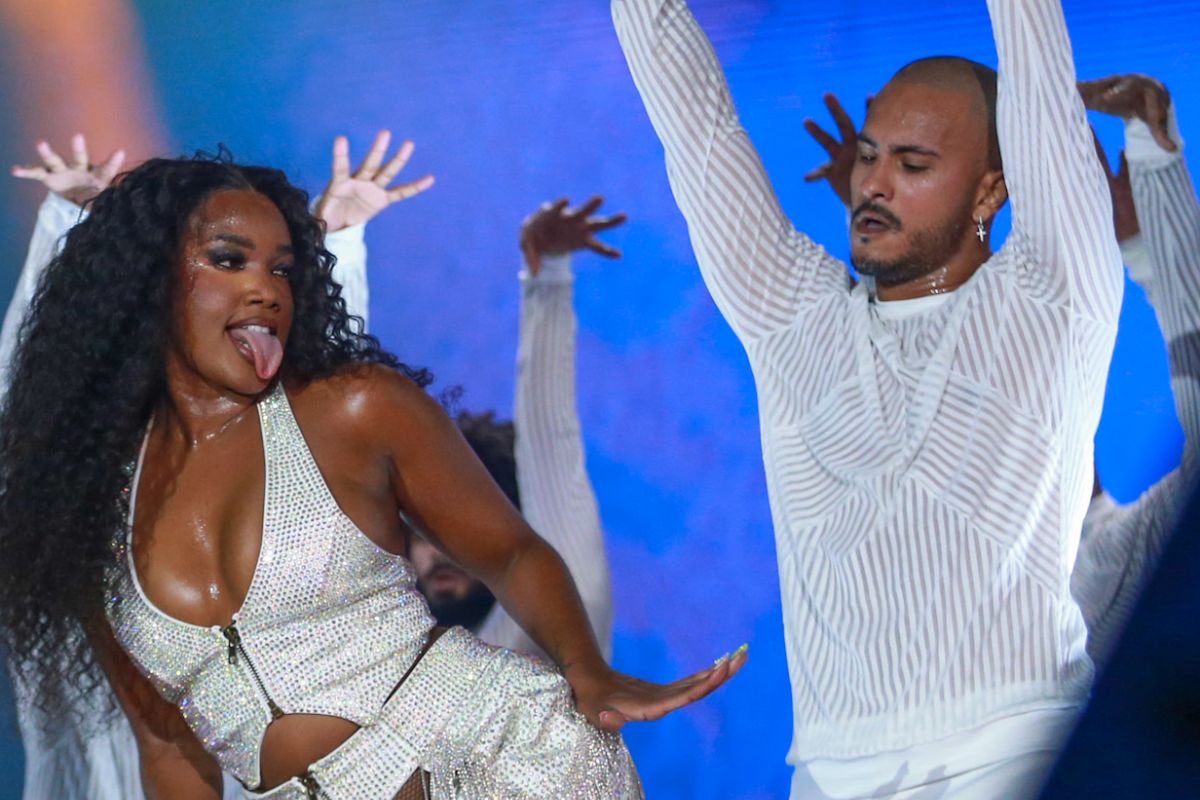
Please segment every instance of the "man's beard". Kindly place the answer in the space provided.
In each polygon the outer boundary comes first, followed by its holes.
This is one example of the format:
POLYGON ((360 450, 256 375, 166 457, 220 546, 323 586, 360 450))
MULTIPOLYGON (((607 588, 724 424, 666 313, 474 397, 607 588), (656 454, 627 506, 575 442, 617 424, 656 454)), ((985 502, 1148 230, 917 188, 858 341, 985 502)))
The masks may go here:
POLYGON ((477 630, 495 605, 495 597, 481 581, 473 580, 467 594, 460 598, 454 597, 444 597, 436 598, 426 592, 426 597, 431 612, 439 625, 447 627, 461 626, 473 631, 477 630))
POLYGON ((943 267, 955 253, 963 240, 964 234, 970 219, 965 213, 953 215, 937 228, 915 231, 911 236, 908 249, 898 257, 887 261, 867 258, 852 259, 856 270, 861 274, 873 277, 877 286, 892 287, 916 280, 943 267))

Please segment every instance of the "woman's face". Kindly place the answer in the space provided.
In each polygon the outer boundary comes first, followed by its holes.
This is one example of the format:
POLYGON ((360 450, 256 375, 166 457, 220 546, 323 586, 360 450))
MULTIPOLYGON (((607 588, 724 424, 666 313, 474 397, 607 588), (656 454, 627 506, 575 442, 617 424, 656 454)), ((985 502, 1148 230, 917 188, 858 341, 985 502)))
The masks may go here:
POLYGON ((194 211, 182 231, 174 305, 174 334, 168 360, 221 391, 254 397, 264 391, 279 370, 292 321, 293 302, 288 273, 294 266, 292 242, 284 217, 271 200, 252 189, 229 189, 213 193, 194 211))

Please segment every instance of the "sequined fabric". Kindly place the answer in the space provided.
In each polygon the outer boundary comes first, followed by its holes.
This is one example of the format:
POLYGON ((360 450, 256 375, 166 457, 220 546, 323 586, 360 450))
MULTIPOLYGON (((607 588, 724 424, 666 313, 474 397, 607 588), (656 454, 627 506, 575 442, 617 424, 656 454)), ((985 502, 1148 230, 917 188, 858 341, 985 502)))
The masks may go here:
POLYGON ((438 638, 372 724, 361 729, 336 751, 311 766, 306 781, 295 779, 266 793, 247 793, 247 797, 269 800, 307 800, 315 794, 329 800, 391 800, 416 768, 428 772, 428 796, 434 800, 605 800, 643 797, 640 782, 621 737, 595 728, 575 711, 569 686, 556 669, 544 662, 488 645, 459 627, 438 638))
MULTIPOLYGON (((167 700, 177 705, 191 728, 219 764, 247 787, 260 783, 259 745, 272 718, 272 702, 282 713, 319 714, 344 718, 363 726, 371 724, 387 697, 416 659, 434 622, 416 586, 410 563, 374 545, 337 506, 307 447, 282 388, 275 389, 258 407, 266 467, 264 523, 259 561, 244 603, 234 620, 241 646, 232 654, 230 640, 220 627, 195 626, 169 617, 153 606, 138 585, 129 546, 132 526, 118 539, 107 612, 119 643, 167 700)), ((134 512, 139 466, 132 482, 131 519, 134 512)))
POLYGON ((429 797, 439 800, 588 800, 640 798, 643 790, 621 737, 596 729, 575 711, 569 684, 550 664, 485 644, 459 627, 443 634, 415 664, 433 623, 409 562, 375 547, 338 508, 307 447, 281 387, 258 405, 266 468, 264 527, 260 557, 243 608, 235 615, 236 639, 220 627, 193 626, 168 616, 152 605, 137 582, 130 545, 140 463, 131 478, 130 525, 115 541, 107 612, 118 641, 166 699, 178 706, 194 732, 225 769, 249 787, 260 783, 259 746, 274 713, 323 714, 353 720, 361 729, 334 752, 312 765, 305 775, 262 794, 248 791, 246 797, 279 800, 392 800, 417 769, 428 774, 429 797))

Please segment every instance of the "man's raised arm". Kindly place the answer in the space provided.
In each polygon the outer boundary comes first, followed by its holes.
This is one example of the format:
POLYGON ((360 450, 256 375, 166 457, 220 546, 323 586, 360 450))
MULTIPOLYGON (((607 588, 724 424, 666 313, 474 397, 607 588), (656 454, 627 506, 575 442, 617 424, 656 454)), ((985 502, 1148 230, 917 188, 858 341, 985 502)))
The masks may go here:
POLYGON ((1134 504, 1089 513, 1071 585, 1089 628, 1088 652, 1096 662, 1103 662, 1115 644, 1144 585, 1175 528, 1196 481, 1200 459, 1200 206, 1184 157, 1168 99, 1163 104, 1164 130, 1169 130, 1174 150, 1168 151, 1160 144, 1162 135, 1137 116, 1123 113, 1119 105, 1122 94, 1146 98, 1143 76, 1127 76, 1118 80, 1130 82, 1103 91, 1089 107, 1127 117, 1126 151, 1137 219, 1149 258, 1131 272, 1154 307, 1168 348, 1176 409, 1186 437, 1180 466, 1145 492, 1134 504))
POLYGON ((758 338, 792 322, 805 302, 848 289, 849 277, 845 267, 796 230, 784 214, 759 157, 739 121, 720 65, 710 44, 683 0, 612 0, 614 24, 633 77, 653 125, 665 149, 668 174, 676 200, 688 223, 691 240, 706 284, 725 317, 743 340, 758 338))
POLYGON ((516 435, 515 456, 522 511, 528 521, 561 555, 576 583, 596 639, 606 660, 611 659, 612 599, 608 562, 597 501, 587 472, 583 439, 576 401, 576 330, 571 252, 586 248, 614 258, 618 253, 595 239, 594 234, 624 221, 624 215, 603 219, 591 217, 602 201, 598 196, 578 210, 565 209, 565 201, 543 208, 524 223, 521 240, 527 263, 521 275, 522 297, 514 411, 516 435))
POLYGON ((1098 161, 1084 106, 1077 89, 1070 42, 1060 0, 987 0, 999 59, 998 131, 1005 176, 1013 209, 1013 234, 1040 273, 1031 277, 1047 298, 1069 304, 1076 314, 1115 327, 1123 288, 1123 272, 1115 237, 1108 187, 1098 161))

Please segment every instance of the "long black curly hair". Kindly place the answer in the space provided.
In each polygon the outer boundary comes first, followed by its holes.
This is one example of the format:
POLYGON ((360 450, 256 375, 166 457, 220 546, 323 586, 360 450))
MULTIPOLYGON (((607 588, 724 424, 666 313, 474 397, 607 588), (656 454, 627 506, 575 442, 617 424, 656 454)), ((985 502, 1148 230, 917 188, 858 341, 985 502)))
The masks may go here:
POLYGON ((62 714, 73 706, 72 690, 89 691, 99 676, 88 637, 103 620, 105 573, 112 560, 112 537, 126 525, 129 472, 151 411, 166 391, 164 352, 171 334, 172 299, 182 234, 193 212, 213 193, 227 189, 250 189, 265 195, 279 208, 289 228, 296 264, 290 273, 295 315, 279 379, 301 382, 323 377, 355 363, 376 363, 399 369, 424 386, 429 374, 407 368, 363 330, 361 319, 349 316, 339 287, 330 277, 335 258, 323 247, 324 227, 309 211, 309 197, 276 169, 237 165, 223 155, 147 161, 95 198, 88 217, 69 232, 62 250, 46 269, 21 331, 0 421, 0 635, 14 669, 50 717, 62 714))

